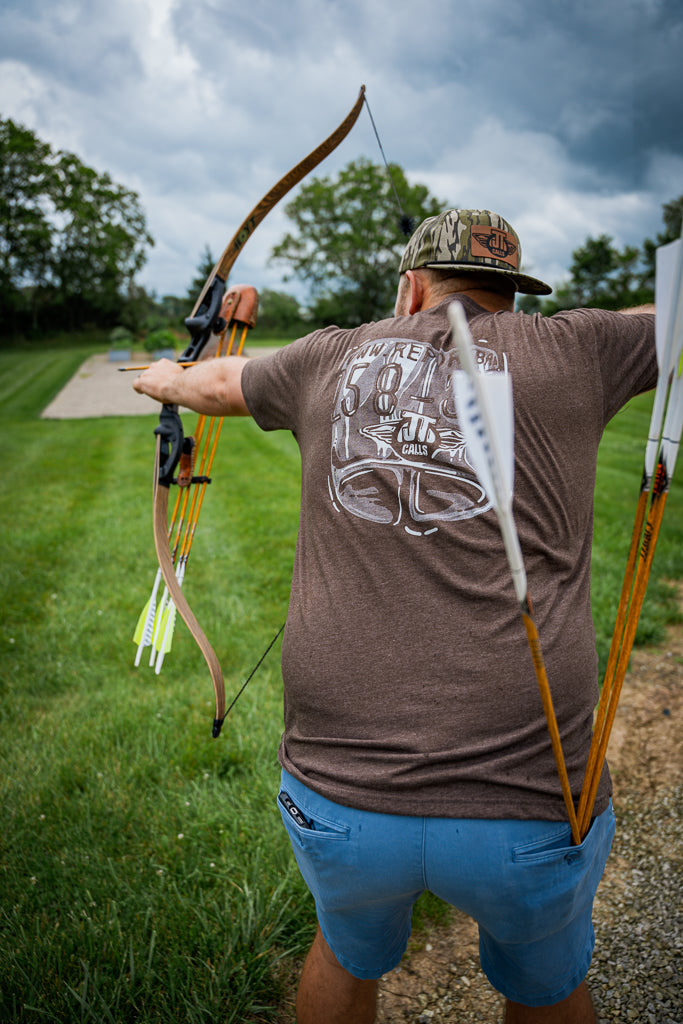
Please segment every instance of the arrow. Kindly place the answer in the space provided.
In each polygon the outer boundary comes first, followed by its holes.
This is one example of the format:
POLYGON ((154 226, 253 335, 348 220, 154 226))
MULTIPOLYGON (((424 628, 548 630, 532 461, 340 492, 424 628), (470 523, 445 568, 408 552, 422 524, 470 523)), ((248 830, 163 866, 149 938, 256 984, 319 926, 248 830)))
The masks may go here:
POLYGON ((459 421, 465 438, 469 459, 497 514, 506 553, 528 641, 574 843, 580 844, 580 834, 539 637, 527 588, 527 577, 512 508, 514 452, 512 384, 509 375, 478 370, 475 359, 473 341, 462 305, 458 301, 449 304, 449 316, 462 370, 455 375, 455 395, 459 421))
MULTIPOLYGON (((179 488, 167 534, 178 587, 182 586, 186 567, 223 423, 223 418, 200 415, 197 421, 194 438, 190 439, 187 454, 181 458, 179 478, 184 472, 189 482, 179 488), (197 477, 194 475, 196 452, 201 451, 197 477)), ((150 665, 155 667, 156 674, 160 673, 165 656, 170 650, 177 617, 175 605, 166 586, 157 607, 158 590, 163 576, 158 568, 150 598, 140 614, 133 639, 138 646, 134 665, 139 666, 143 649, 151 644, 150 665)), ((249 326, 241 321, 229 322, 227 305, 235 305, 235 293, 229 292, 222 310, 226 318, 226 326, 219 336, 214 357, 219 358, 232 353, 239 323, 242 329, 237 349, 238 356, 242 353, 249 326), (227 327, 231 327, 230 338, 226 339, 227 327)))
POLYGON ((588 830, 622 686, 628 667, 646 591, 667 497, 677 458, 683 425, 683 237, 656 250, 656 316, 655 333, 659 371, 645 453, 643 475, 612 640, 593 732, 593 736, 578 808, 579 825, 583 835, 588 830))
MULTIPOLYGON (((118 372, 144 371, 150 368, 150 364, 143 365, 139 365, 120 367, 117 368, 118 372)), ((178 365, 182 367, 188 367, 196 365, 201 360, 193 360, 189 361, 185 360, 186 361, 178 361, 178 365)))
POLYGON ((137 668, 139 666, 143 650, 152 643, 156 616, 157 594, 162 581, 161 570, 158 568, 150 598, 140 614, 133 639, 138 646, 134 663, 137 668))

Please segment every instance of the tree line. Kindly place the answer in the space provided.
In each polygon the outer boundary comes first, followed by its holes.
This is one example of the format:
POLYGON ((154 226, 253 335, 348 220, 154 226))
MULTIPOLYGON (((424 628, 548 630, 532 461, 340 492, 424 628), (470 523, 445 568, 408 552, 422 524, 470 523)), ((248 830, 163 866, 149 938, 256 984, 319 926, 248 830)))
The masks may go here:
MULTIPOLYGON (((313 294, 309 312, 316 323, 358 324, 389 314, 393 305, 399 259, 406 242, 397 211, 396 198, 414 226, 451 205, 430 195, 423 185, 410 186, 399 166, 391 165, 390 170, 395 192, 383 168, 362 160, 350 163, 334 181, 327 178, 312 179, 284 209, 296 229, 274 247, 271 258, 288 264, 290 273, 309 283, 313 294)), ((607 234, 587 238, 584 244, 573 251, 567 279, 554 286, 554 295, 545 300, 533 295, 518 297, 518 309, 550 315, 563 309, 591 306, 610 309, 628 308, 654 302, 655 254, 657 247, 680 237, 683 212, 683 195, 663 205, 664 228, 653 239, 646 238, 641 247, 627 246, 619 250, 607 234)))
POLYGON ((3 334, 27 334, 59 329, 75 329, 89 323, 107 327, 120 319, 136 275, 146 260, 146 247, 153 244, 137 194, 83 164, 75 154, 55 150, 29 130, 9 119, 0 120, 0 319, 3 334))
POLYGON ((653 240, 646 237, 641 248, 630 246, 618 249, 609 235, 602 234, 597 237, 588 237, 583 245, 573 250, 568 279, 555 286, 553 296, 543 300, 535 296, 525 296, 519 300, 518 307, 528 312, 541 312, 547 316, 564 309, 584 307, 595 307, 617 310, 654 302, 655 270, 655 256, 657 248, 680 237, 683 217, 683 195, 663 205, 662 210, 664 227, 653 240))
MULTIPOLYGON (((167 327, 179 331, 215 261, 207 246, 185 296, 151 296, 135 280, 153 243, 138 194, 84 164, 76 155, 54 149, 28 129, 9 119, 0 119, 0 337, 30 337, 92 326, 138 337, 167 327)), ((271 261, 287 267, 285 280, 300 279, 309 293, 305 306, 284 290, 262 289, 258 330, 292 337, 331 323, 349 327, 391 314, 400 256, 412 229, 423 219, 453 205, 432 195, 424 184, 410 184, 398 164, 385 168, 363 158, 349 163, 336 177, 313 177, 284 208, 292 227, 272 250, 271 261)), ((568 279, 558 284, 549 300, 527 295, 519 300, 520 309, 547 314, 581 305, 623 308, 653 301, 654 256, 657 246, 680 236, 683 195, 663 206, 663 230, 639 247, 616 248, 610 235, 591 237, 573 253, 568 279)))

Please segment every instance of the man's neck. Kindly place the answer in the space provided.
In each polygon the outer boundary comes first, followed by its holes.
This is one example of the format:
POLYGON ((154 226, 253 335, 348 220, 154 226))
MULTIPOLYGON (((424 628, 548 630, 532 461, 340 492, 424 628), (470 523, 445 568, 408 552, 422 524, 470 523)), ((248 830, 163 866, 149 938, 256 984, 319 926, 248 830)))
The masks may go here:
POLYGON ((514 301, 504 296, 492 291, 474 286, 471 287, 459 285, 457 291, 453 294, 465 294, 480 306, 489 312, 510 311, 514 308, 514 301))

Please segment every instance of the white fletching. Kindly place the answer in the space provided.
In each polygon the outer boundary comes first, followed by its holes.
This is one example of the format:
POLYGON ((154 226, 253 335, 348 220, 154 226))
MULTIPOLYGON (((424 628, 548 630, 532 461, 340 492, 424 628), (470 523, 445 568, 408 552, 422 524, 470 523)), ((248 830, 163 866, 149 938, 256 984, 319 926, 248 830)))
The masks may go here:
POLYGON ((655 303, 656 307, 655 332, 659 374, 653 404, 645 454, 645 486, 649 488, 660 451, 661 431, 668 399, 674 390, 677 371, 677 361, 680 357, 680 342, 683 329, 683 239, 678 239, 656 249, 655 303))
POLYGON ((465 437, 468 456, 479 480, 497 511, 504 505, 511 506, 514 473, 513 416, 511 381, 508 374, 496 372, 479 373, 493 423, 493 436, 499 447, 498 458, 486 432, 486 426, 474 383, 464 370, 454 373, 455 399, 461 429, 465 437))
POLYGON ((683 292, 681 286, 683 275, 683 239, 679 239, 657 248, 656 255, 655 303, 657 312, 655 326, 657 356, 661 375, 668 377, 673 368, 676 350, 676 339, 680 337, 683 314, 683 292))
POLYGON ((496 510, 518 600, 522 602, 526 600, 527 582, 519 540, 512 513, 513 478, 514 474, 514 423, 511 379, 507 373, 484 373, 477 368, 473 341, 462 305, 458 301, 449 305, 449 314, 462 371, 455 374, 455 398, 459 424, 466 442, 468 457, 480 482, 496 510))

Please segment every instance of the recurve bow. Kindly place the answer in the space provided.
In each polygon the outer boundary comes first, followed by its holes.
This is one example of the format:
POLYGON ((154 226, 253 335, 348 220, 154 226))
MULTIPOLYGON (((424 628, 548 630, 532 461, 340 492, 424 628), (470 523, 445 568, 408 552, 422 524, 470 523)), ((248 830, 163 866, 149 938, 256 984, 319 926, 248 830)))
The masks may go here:
MULTIPOLYGON (((212 338, 224 331, 225 321, 220 314, 229 273, 245 244, 266 215, 282 198, 343 141, 355 123, 363 106, 365 90, 363 85, 354 106, 339 125, 323 142, 279 180, 257 204, 240 225, 211 272, 190 316, 185 322, 192 339, 177 362, 193 362, 199 359, 212 338)), ((157 437, 154 476, 154 538, 159 567, 171 600, 199 645, 209 668, 214 687, 216 704, 212 733, 213 737, 219 736, 225 716, 225 687, 219 660, 181 590, 169 544, 168 511, 168 494, 183 451, 184 440, 182 426, 177 405, 163 405, 159 425, 155 431, 157 437)))

